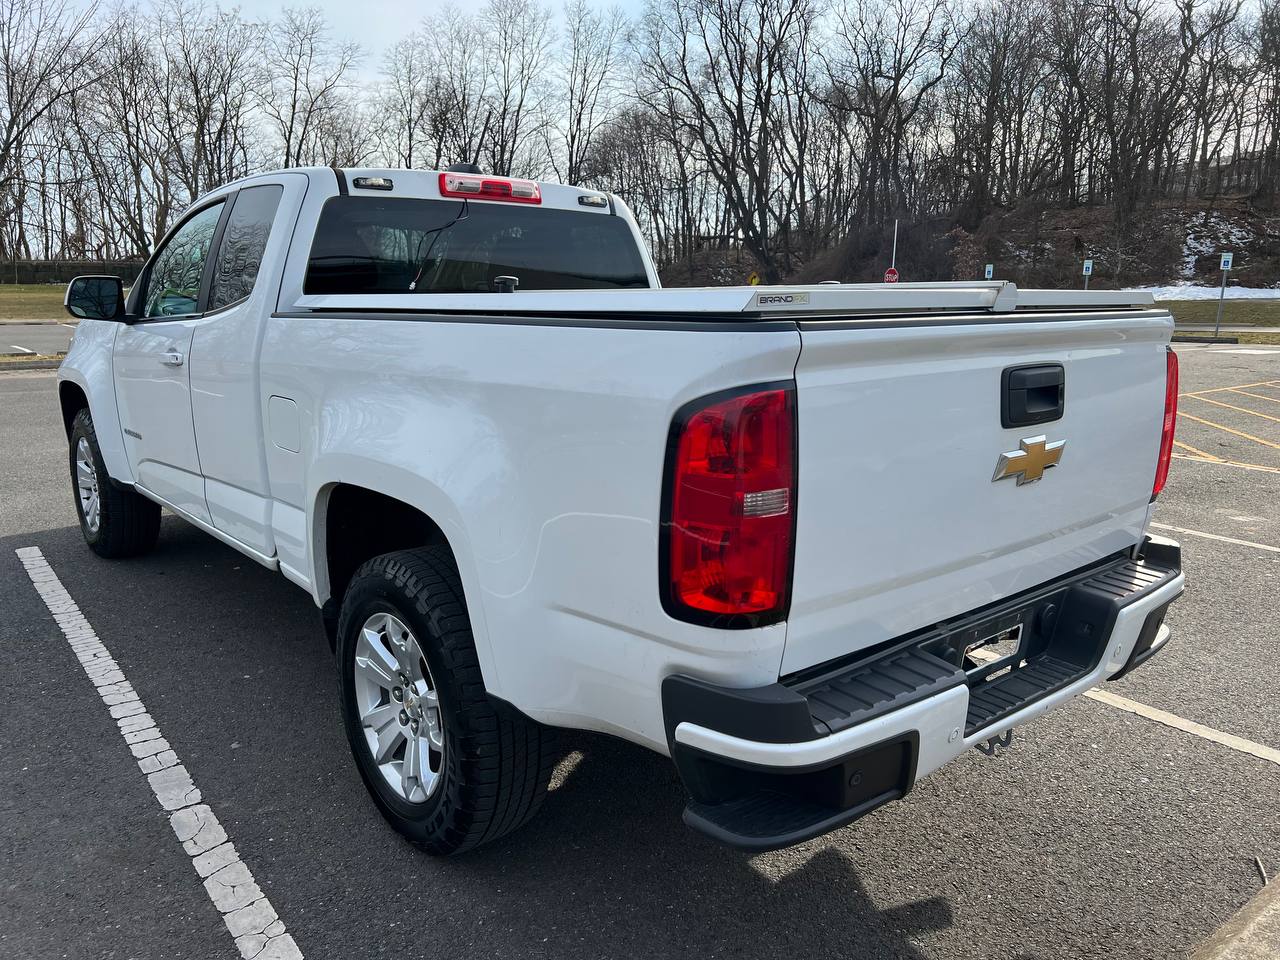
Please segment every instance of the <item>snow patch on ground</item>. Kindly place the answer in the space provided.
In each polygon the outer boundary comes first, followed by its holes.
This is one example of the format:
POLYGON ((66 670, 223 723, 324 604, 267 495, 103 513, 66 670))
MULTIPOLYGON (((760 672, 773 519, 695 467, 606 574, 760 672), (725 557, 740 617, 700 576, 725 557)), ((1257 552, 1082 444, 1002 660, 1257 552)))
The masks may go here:
POLYGON ((1226 249, 1237 251, 1248 246, 1253 238, 1249 230, 1232 223, 1219 213, 1205 212, 1191 219, 1187 227, 1187 234, 1184 243, 1180 274, 1185 280, 1195 277, 1197 259, 1219 253, 1226 249))
MULTIPOLYGON (((1191 284, 1176 284, 1172 285, 1138 287, 1133 289, 1150 291, 1156 300, 1218 300, 1220 289, 1216 286, 1202 286, 1191 284)), ((1280 288, 1254 288, 1235 286, 1228 284, 1225 295, 1226 299, 1240 300, 1253 299, 1280 299, 1280 288)))

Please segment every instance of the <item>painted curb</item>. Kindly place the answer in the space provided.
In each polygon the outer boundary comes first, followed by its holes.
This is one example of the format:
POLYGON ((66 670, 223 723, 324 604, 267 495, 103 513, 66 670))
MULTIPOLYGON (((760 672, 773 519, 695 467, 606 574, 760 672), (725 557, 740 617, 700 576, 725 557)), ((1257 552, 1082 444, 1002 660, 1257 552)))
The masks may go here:
POLYGON ((55 370, 61 365, 61 360, 41 360, 37 361, 26 361, 0 362, 0 373, 28 370, 55 370))
POLYGON ((1272 882, 1264 886, 1235 916, 1192 952, 1190 960, 1273 960, 1280 955, 1280 883, 1272 882))
POLYGON ((79 322, 74 318, 68 316, 64 319, 50 319, 46 318, 34 319, 10 318, 0 318, 0 325, 58 325, 67 324, 74 325, 79 322))

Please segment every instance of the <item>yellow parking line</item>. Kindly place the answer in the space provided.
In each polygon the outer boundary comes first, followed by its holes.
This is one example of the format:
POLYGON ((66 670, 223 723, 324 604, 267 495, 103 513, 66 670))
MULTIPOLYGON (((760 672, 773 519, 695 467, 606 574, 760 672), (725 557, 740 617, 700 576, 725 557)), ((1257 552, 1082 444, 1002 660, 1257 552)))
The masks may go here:
POLYGON ((1191 398, 1201 401, 1248 414, 1276 422, 1280 422, 1280 417, 1272 416, 1236 406, 1206 397, 1198 396, 1194 396, 1191 398))
POLYGON ((1224 466, 1229 466, 1249 470, 1275 473, 1280 474, 1280 467, 1275 467, 1237 462, 1216 458, 1208 459, 1201 457, 1182 454, 1173 454, 1173 458, 1193 462, 1200 462, 1224 466))
POLYGON ((1232 388, 1232 392, 1240 393, 1242 395, 1274 402, 1280 403, 1280 398, 1253 393, 1236 388, 1232 388))
POLYGON ((1180 393, 1178 397, 1196 396, 1200 394, 1229 391, 1251 387, 1264 386, 1275 386, 1280 385, 1280 381, 1272 380, 1274 381, 1263 381, 1238 385, 1230 387, 1214 388, 1198 391, 1180 393))
POLYGON ((1189 420, 1213 427, 1243 438, 1248 439, 1263 445, 1277 449, 1280 449, 1280 444, 1200 418, 1184 412, 1180 412, 1180 419, 1189 420))
POLYGON ((1174 445, 1189 451, 1203 458, 1206 458, 1212 461, 1223 462, 1223 458, 1218 457, 1215 455, 1208 453, 1183 442, 1175 440, 1174 445))

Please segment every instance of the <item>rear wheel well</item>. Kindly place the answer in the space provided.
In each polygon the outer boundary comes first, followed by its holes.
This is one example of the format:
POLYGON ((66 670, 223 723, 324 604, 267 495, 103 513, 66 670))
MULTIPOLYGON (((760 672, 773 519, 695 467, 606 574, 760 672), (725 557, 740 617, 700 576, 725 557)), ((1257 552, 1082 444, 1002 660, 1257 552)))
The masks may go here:
POLYGON ((329 600, 326 605, 335 617, 352 575, 365 561, 386 553, 431 545, 450 546, 443 532, 433 520, 415 507, 378 492, 350 484, 339 484, 329 492, 325 517, 325 552, 328 574, 329 600))
POLYGON ((70 437, 73 422, 79 410, 90 407, 86 396, 80 386, 73 382, 64 380, 59 385, 59 399, 66 435, 70 437))

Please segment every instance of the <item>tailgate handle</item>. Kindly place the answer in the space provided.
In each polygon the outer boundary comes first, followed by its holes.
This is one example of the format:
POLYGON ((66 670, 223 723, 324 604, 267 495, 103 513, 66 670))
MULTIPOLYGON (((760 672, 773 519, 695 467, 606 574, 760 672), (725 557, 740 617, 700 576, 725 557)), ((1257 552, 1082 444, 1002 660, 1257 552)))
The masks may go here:
POLYGON ((1017 427, 1045 423, 1059 419, 1063 416, 1065 391, 1065 374, 1063 364, 1026 365, 1006 368, 1001 375, 1001 421, 1004 428, 1017 427))

